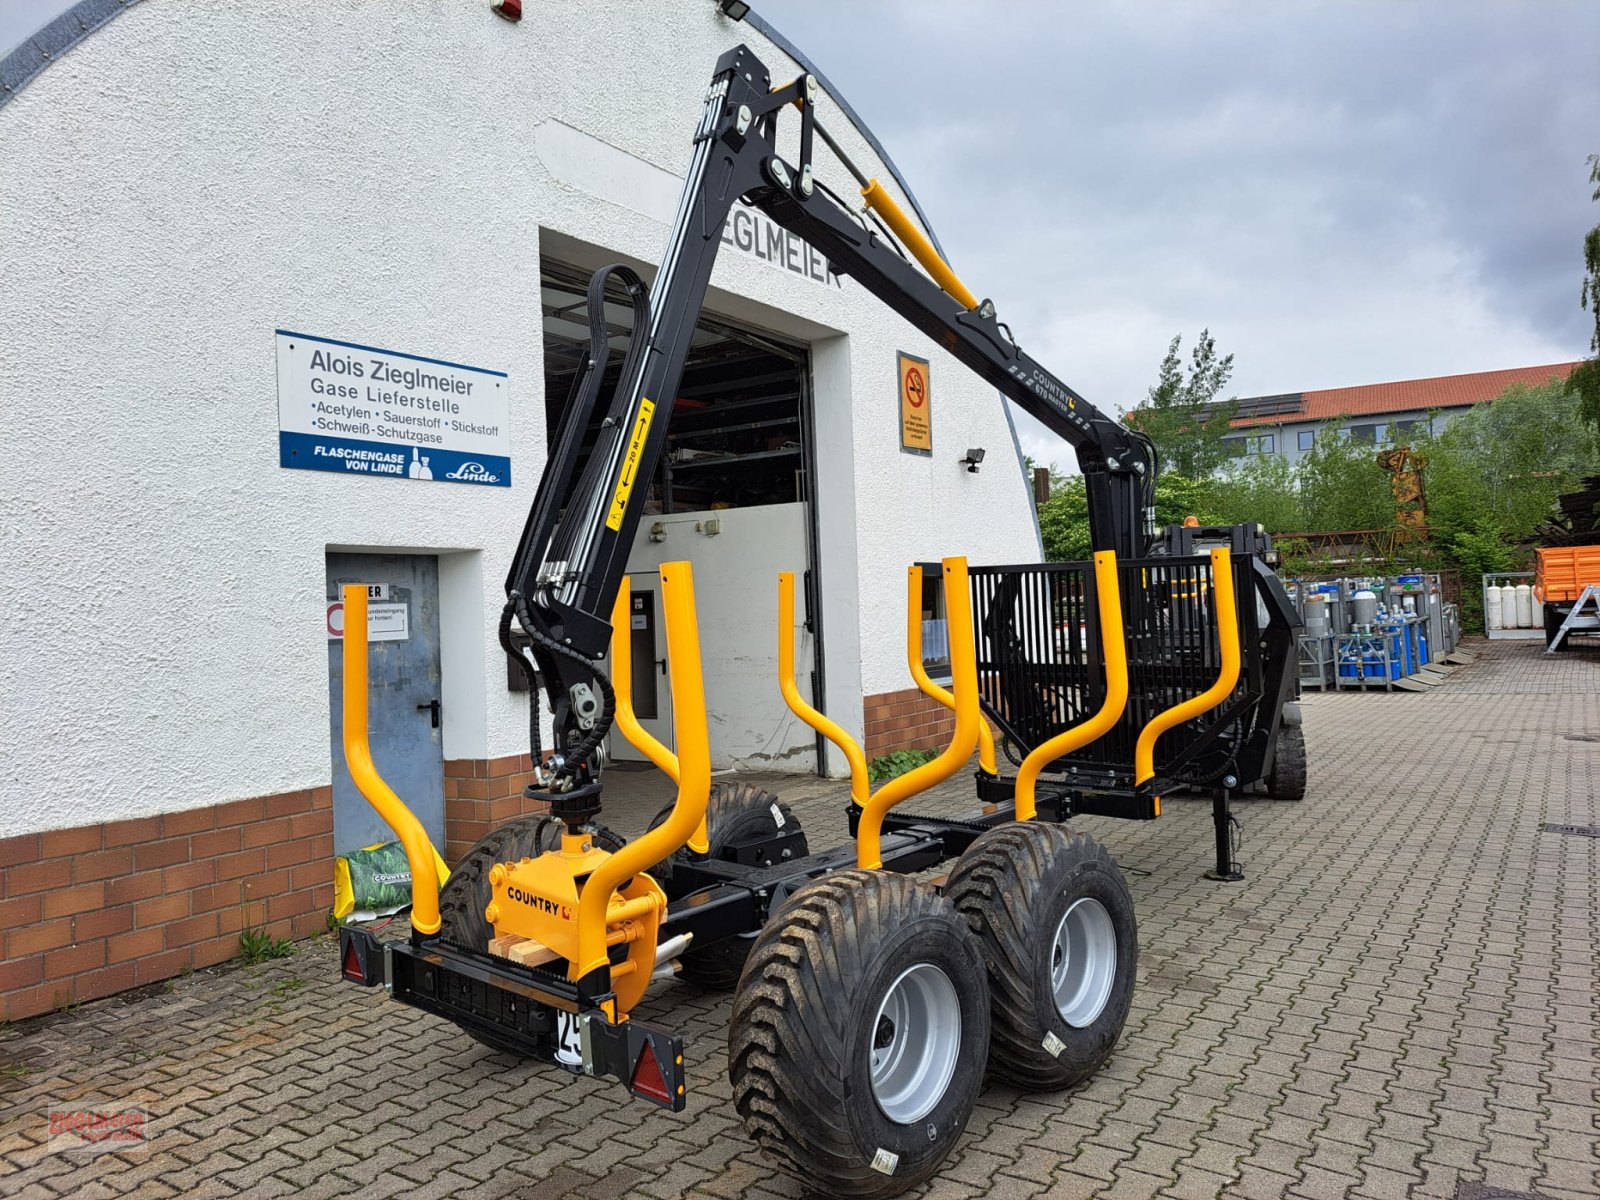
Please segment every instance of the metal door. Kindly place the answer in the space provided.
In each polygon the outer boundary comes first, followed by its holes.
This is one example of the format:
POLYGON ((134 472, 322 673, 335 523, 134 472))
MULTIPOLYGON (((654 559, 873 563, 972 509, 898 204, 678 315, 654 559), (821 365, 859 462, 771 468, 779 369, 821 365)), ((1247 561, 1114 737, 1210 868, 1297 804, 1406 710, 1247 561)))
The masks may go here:
POLYGON ((444 814, 438 562, 435 556, 329 553, 326 568, 335 854, 394 840, 395 836, 355 787, 347 769, 342 742, 342 585, 352 583, 369 584, 369 740, 378 772, 421 822, 437 848, 444 846, 444 814))
MULTIPOLYGON (((659 573, 652 571, 630 572, 631 586, 629 612, 632 681, 631 696, 635 713, 641 726, 669 749, 674 748, 669 668, 661 601, 659 573)), ((615 728, 610 739, 611 757, 623 761, 646 761, 645 757, 632 747, 615 728)), ((606 670, 610 668, 608 655, 606 670)))

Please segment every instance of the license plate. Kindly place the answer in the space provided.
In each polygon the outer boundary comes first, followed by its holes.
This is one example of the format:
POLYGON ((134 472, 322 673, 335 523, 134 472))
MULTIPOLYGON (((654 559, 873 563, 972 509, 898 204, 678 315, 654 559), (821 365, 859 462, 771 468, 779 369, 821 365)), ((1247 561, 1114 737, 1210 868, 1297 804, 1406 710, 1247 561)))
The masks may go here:
POLYGON ((572 1066, 582 1065, 582 1051, 580 1026, 578 1014, 557 1009, 557 1059, 563 1063, 572 1066))

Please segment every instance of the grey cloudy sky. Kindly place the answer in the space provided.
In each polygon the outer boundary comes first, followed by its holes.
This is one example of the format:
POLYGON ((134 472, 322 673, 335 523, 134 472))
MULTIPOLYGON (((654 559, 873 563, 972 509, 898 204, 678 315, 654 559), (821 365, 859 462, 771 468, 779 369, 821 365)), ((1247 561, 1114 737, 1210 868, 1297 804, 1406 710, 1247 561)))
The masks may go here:
MULTIPOLYGON (((1593 320, 1578 306, 1583 232, 1599 220, 1585 157, 1600 152, 1600 3, 1584 0, 1237 3, 961 3, 954 0, 755 0, 757 10, 810 56, 884 142, 921 202, 957 270, 976 293, 992 297, 1026 349, 1105 410, 1128 408, 1143 399, 1171 336, 1182 332, 1186 350, 1203 326, 1237 359, 1230 391, 1243 397, 1574 360, 1585 355, 1593 320)), ((1036 424, 1018 419, 1026 451, 1070 468, 1072 453, 1036 424)))

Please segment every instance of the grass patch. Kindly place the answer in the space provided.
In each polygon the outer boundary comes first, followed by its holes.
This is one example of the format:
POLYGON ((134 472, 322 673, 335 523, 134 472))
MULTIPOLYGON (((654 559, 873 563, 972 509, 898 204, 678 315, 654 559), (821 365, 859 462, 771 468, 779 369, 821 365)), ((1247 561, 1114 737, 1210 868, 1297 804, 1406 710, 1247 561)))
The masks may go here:
POLYGON ((240 934, 240 961, 247 966, 254 965, 274 959, 279 959, 291 956, 294 952, 293 942, 286 938, 274 938, 268 931, 258 928, 244 928, 240 934))

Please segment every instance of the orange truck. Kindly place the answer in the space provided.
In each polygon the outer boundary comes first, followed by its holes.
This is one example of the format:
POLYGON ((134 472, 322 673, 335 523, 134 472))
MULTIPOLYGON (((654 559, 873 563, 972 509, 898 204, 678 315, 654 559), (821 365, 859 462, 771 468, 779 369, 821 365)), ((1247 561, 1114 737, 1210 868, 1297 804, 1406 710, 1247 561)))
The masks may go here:
POLYGON ((1536 549, 1537 560, 1534 596, 1542 607, 1547 647, 1587 586, 1600 586, 1600 545, 1544 547, 1536 549))

